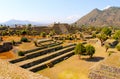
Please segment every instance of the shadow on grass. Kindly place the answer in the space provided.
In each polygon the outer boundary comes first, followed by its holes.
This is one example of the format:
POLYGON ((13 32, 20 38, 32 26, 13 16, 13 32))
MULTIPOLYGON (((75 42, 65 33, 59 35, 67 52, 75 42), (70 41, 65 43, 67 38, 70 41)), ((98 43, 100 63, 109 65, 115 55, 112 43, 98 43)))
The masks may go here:
POLYGON ((81 59, 89 62, 97 62, 104 59, 104 57, 95 57, 91 58, 83 58, 81 59))

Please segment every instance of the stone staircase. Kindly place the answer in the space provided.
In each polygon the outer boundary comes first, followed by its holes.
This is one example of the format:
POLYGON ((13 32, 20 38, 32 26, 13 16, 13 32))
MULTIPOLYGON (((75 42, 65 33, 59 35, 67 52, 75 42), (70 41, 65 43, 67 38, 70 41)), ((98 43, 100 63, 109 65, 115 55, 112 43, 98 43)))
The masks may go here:
POLYGON ((53 65, 59 62, 68 58, 73 55, 74 55, 74 52, 75 44, 69 44, 65 46, 62 46, 61 43, 57 43, 57 44, 46 47, 41 47, 31 50, 29 50, 25 52, 25 56, 21 57, 20 58, 9 61, 10 62, 14 64, 16 64, 16 65, 29 70, 35 72, 36 72, 42 69, 49 67, 47 64, 49 64, 49 63, 53 65))

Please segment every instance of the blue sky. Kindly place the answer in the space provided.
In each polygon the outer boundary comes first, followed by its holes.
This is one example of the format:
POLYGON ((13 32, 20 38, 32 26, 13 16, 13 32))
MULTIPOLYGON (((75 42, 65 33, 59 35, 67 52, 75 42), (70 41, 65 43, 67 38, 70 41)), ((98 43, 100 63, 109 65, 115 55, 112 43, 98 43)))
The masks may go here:
POLYGON ((66 22, 71 23, 77 20, 83 16, 88 13, 95 8, 101 9, 101 10, 105 8, 105 7, 114 6, 120 7, 120 0, 0 0, 0 22, 4 22, 11 19, 23 20, 27 20, 39 22, 66 22))

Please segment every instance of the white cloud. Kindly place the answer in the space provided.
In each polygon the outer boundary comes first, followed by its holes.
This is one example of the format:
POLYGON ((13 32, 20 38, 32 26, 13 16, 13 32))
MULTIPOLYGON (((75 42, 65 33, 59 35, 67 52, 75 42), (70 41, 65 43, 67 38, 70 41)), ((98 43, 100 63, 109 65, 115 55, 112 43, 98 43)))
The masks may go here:
POLYGON ((103 10, 107 9, 111 7, 112 6, 108 5, 107 6, 103 8, 103 10))
POLYGON ((70 23, 74 22, 79 19, 80 19, 80 15, 72 15, 70 16, 69 16, 64 19, 65 21, 70 23))
POLYGON ((70 20, 76 20, 80 18, 80 16, 78 15, 73 15, 69 16, 65 19, 70 20))

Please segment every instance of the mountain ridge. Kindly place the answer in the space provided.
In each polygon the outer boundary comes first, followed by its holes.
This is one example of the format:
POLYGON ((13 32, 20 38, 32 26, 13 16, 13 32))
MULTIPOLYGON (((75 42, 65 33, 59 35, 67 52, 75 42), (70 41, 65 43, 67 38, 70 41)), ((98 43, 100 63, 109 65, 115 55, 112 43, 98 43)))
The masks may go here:
POLYGON ((37 22, 26 20, 20 20, 12 19, 10 20, 9 20, 5 22, 0 23, 0 24, 5 25, 10 25, 11 26, 16 24, 19 25, 25 25, 29 24, 36 25, 41 25, 39 26, 45 25, 45 26, 49 24, 47 23, 43 23, 37 22))
POLYGON ((110 8, 101 10, 96 8, 92 10, 92 11, 81 18, 75 22, 77 25, 78 26, 86 25, 90 26, 88 25, 93 26, 120 26, 120 7, 108 7, 110 8))

